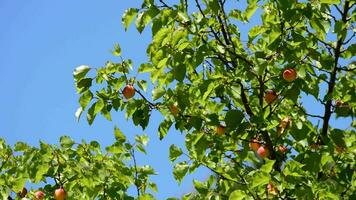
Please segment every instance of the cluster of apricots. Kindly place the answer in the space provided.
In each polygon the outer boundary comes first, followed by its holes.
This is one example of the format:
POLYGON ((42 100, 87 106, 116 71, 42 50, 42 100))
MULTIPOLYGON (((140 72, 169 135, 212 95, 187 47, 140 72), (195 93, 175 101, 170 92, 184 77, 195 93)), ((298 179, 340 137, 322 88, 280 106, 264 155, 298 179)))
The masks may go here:
MULTIPOLYGON (((56 189, 53 196, 55 200, 65 200, 67 196, 67 194, 63 187, 59 187, 61 188, 56 189)), ((46 194, 42 191, 36 191, 34 194, 34 200, 40 200, 44 199, 45 195, 46 194)), ((26 188, 24 187, 22 190, 17 193, 18 197, 23 198, 27 195, 28 192, 26 188)))
MULTIPOLYGON (((293 82, 297 77, 297 73, 295 69, 293 68, 289 68, 284 70, 282 75, 284 80, 288 82, 293 82)), ((268 104, 272 104, 278 97, 277 93, 276 92, 272 90, 268 90, 265 95, 264 98, 267 103, 268 104)))

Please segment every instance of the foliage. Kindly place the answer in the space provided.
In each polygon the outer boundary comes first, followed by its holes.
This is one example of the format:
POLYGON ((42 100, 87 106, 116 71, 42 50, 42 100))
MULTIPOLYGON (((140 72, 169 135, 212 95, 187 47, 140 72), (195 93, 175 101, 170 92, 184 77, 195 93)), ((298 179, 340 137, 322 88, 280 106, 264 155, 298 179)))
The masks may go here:
MULTIPOLYGON (((109 61, 102 67, 95 69, 88 66, 80 66, 75 70, 74 75, 80 106, 76 113, 78 119, 85 112, 88 123, 92 124, 99 113, 110 121, 112 112, 121 111, 137 125, 145 129, 150 122, 151 113, 156 109, 165 117, 158 127, 158 138, 163 139, 172 127, 184 133, 186 151, 173 144, 170 149, 170 160, 174 162, 173 175, 179 183, 187 173, 193 173, 200 165, 209 168, 214 174, 206 182, 193 181, 196 191, 185 195, 183 199, 346 199, 355 198, 355 155, 356 151, 355 92, 355 62, 351 61, 355 54, 355 44, 352 44, 355 33, 355 1, 319 0, 310 1, 282 0, 270 1, 248 0, 244 3, 224 0, 180 1, 173 6, 163 1, 143 0, 141 8, 130 8, 124 14, 122 20, 125 30, 134 22, 138 32, 148 34, 146 29, 150 28, 152 40, 147 49, 148 62, 139 65, 121 57, 121 48, 116 44, 113 53, 121 62, 109 61), (301 99, 309 94, 315 101, 309 103, 323 108, 323 115, 309 113, 301 99), (349 117, 353 120, 348 129, 338 129, 330 125, 330 119, 334 116, 344 119, 349 117), (249 142, 254 139, 270 153, 264 159, 249 148, 249 142), (122 88, 126 85, 133 85, 137 95, 130 100, 123 99, 122 88), (282 74, 284 70, 293 68, 299 77, 293 81, 284 80, 282 74), (265 102, 265 95, 270 89, 276 93, 277 99, 265 102), (217 127, 224 127, 223 134, 216 134, 217 127), (280 151, 281 147, 288 147, 287 151, 280 151), (149 79, 140 79, 147 74, 149 79), (247 31, 249 24, 255 25, 247 31)), ((149 198, 144 195, 148 175, 153 174, 153 170, 142 168, 145 181, 138 183, 133 170, 120 161, 121 157, 129 158, 132 145, 122 145, 110 156, 105 157, 111 162, 90 166, 85 153, 75 152, 70 146, 48 151, 49 157, 26 152, 47 152, 42 146, 49 146, 43 143, 40 149, 26 146, 17 150, 26 151, 16 157, 5 144, 2 158, 3 166, 9 166, 1 170, 2 193, 7 195, 9 190, 18 191, 26 179, 37 182, 48 177, 56 177, 58 173, 68 173, 65 187, 86 198, 103 198, 103 187, 118 187, 120 195, 124 195, 129 183, 136 184, 139 198, 149 198), (108 176, 85 175, 85 179, 97 179, 98 186, 83 186, 84 171, 76 175, 70 174, 82 170, 79 160, 96 170, 110 171, 113 167, 110 163, 121 163, 117 177, 107 181, 108 176), (46 173, 39 170, 39 175, 16 168, 19 162, 25 166, 36 157, 36 162, 47 163, 46 173), (68 167, 72 163, 74 168, 59 167, 58 161, 48 161, 53 153, 58 152, 62 159, 68 159, 68 167), (6 175, 23 177, 20 183, 4 182, 6 175), (7 155, 11 155, 11 164, 6 164, 7 155)), ((99 148, 95 147, 98 152, 90 155, 96 160, 104 158, 99 148)), ((80 144, 77 148, 92 148, 91 145, 80 144)), ((108 193, 112 199, 123 198, 108 193)), ((49 192, 51 186, 44 189, 49 192)))
MULTIPOLYGON (((0 170, 0 199, 6 199, 12 191, 21 191, 27 181, 41 186, 38 190, 45 192, 46 198, 51 199, 54 192, 57 187, 63 187, 68 191, 69 199, 135 199, 126 192, 131 185, 136 185, 140 187, 141 193, 148 197, 152 197, 147 190, 156 191, 156 185, 149 181, 149 176, 157 174, 150 166, 137 166, 135 159, 135 151, 143 151, 148 139, 146 135, 136 136, 136 140, 134 144, 129 143, 119 129, 115 127, 115 133, 116 141, 111 145, 106 147, 104 152, 97 141, 76 143, 69 136, 61 136, 59 145, 50 145, 41 141, 38 147, 32 147, 22 142, 17 142, 12 149, 4 140, 0 139, 0 157, 1 161, 0 170), (130 160, 134 160, 134 164, 129 165, 130 160)), ((26 196, 34 197, 34 190, 26 196)))

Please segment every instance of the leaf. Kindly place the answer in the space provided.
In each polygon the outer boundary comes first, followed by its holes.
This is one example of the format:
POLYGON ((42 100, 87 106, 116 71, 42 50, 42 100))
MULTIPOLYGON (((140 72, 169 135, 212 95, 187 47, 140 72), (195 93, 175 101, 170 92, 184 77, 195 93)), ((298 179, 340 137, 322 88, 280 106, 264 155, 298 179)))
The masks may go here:
POLYGON ((186 73, 186 65, 182 64, 180 65, 179 65, 175 67, 174 66, 173 73, 174 77, 177 81, 182 82, 184 80, 186 73))
POLYGON ((331 4, 339 4, 340 2, 340 0, 320 0, 320 3, 331 4))
POLYGON ((165 119, 167 120, 164 120, 161 124, 160 122, 159 129, 159 137, 161 141, 164 137, 165 137, 173 123, 172 121, 165 119))
POLYGON ((23 142, 17 142, 14 146, 14 150, 19 152, 28 150, 30 147, 30 146, 23 142))
POLYGON ((236 9, 234 9, 230 11, 229 16, 229 17, 233 18, 237 20, 243 21, 247 21, 246 20, 245 14, 244 16, 241 11, 236 9))
POLYGON ((252 2, 254 3, 250 3, 246 9, 244 15, 245 13, 245 15, 247 19, 248 20, 249 20, 258 8, 258 6, 257 2, 252 2))
POLYGON ((162 97, 165 93, 165 89, 160 87, 156 88, 152 91, 152 99, 155 100, 156 100, 162 97))
POLYGON ((175 145, 171 145, 169 151, 169 157, 171 162, 174 162, 177 158, 183 154, 183 151, 179 147, 175 145))
POLYGON ((78 81, 82 79, 90 70, 90 67, 85 65, 82 65, 78 67, 74 70, 73 75, 75 80, 78 81))
POLYGON ((272 171, 275 161, 276 160, 267 160, 267 162, 261 167, 261 171, 266 173, 270 173, 272 171))
POLYGON ((108 121, 112 121, 111 115, 110 112, 111 106, 108 106, 104 104, 104 106, 101 111, 101 113, 108 121))
POLYGON ((240 190, 236 190, 232 192, 229 197, 229 200, 241 200, 250 199, 251 197, 249 199, 249 197, 244 191, 240 190))
POLYGON ((105 148, 108 153, 119 154, 125 152, 125 151, 122 145, 120 144, 122 143, 116 143, 113 145, 109 146, 105 148))
POLYGON ((114 52, 113 50, 112 53, 114 56, 120 56, 121 54, 121 46, 120 48, 119 44, 115 44, 114 48, 114 52))
POLYGON ((136 20, 135 24, 137 29, 140 32, 138 33, 142 33, 146 25, 160 12, 159 9, 154 6, 151 6, 149 9, 138 14, 136 20))
POLYGON ((144 194, 140 196, 139 196, 138 200, 155 200, 155 198, 150 194, 144 194))
POLYGON ((83 109, 84 108, 80 107, 76 110, 75 115, 76 118, 78 122, 80 118, 80 117, 83 112, 83 109))
POLYGON ((40 165, 36 168, 36 174, 34 180, 35 183, 39 183, 39 181, 41 181, 43 177, 43 175, 47 173, 49 169, 49 167, 47 163, 40 165))
POLYGON ((68 136, 61 136, 60 139, 60 144, 62 148, 70 148, 76 143, 68 136))
POLYGON ((141 90, 142 89, 145 93, 147 90, 147 88, 148 84, 146 80, 141 80, 137 82, 137 84, 141 90))
POLYGON ((265 28, 264 28, 260 26, 255 26, 249 30, 248 34, 249 42, 251 42, 253 40, 259 35, 265 32, 265 28))
POLYGON ((136 135, 135 137, 135 141, 145 146, 147 146, 149 139, 149 137, 145 134, 141 135, 142 136, 136 135))
POLYGON ((270 179, 269 174, 267 173, 262 172, 258 172, 254 174, 253 173, 253 177, 251 182, 252 182, 251 188, 255 188, 262 185, 267 185, 269 183, 270 179))
POLYGON ((275 29, 273 29, 272 32, 271 32, 268 34, 269 44, 272 44, 281 34, 281 32, 279 30, 275 29))
POLYGON ((124 13, 122 18, 122 22, 124 26, 125 30, 126 31, 136 15, 138 13, 138 9, 134 8, 131 8, 127 9, 124 13))
POLYGON ((82 93, 89 89, 92 84, 92 78, 83 78, 77 83, 76 87, 77 85, 77 91, 78 93, 82 93))
POLYGON ((152 167, 148 165, 143 165, 145 166, 140 167, 138 171, 139 172, 145 175, 151 175, 149 174, 154 175, 155 175, 157 174, 153 168, 152 167))
POLYGON ((302 170, 303 164, 300 163, 296 161, 292 160, 287 162, 284 169, 283 168, 283 173, 286 177, 287 176, 299 177, 303 175, 303 168, 302 170))
POLYGON ((145 149, 142 144, 136 144, 136 149, 141 152, 145 154, 147 154, 146 150, 145 149))
POLYGON ((92 124, 96 116, 96 114, 94 114, 95 104, 97 103, 95 103, 88 109, 87 114, 87 120, 90 126, 92 124))
POLYGON ((219 85, 213 82, 209 82, 205 92, 204 91, 203 98, 202 98, 205 102, 206 100, 209 96, 210 96, 214 89, 218 87, 219 85))
POLYGON ((158 192, 158 188, 156 184, 154 183, 149 183, 149 187, 152 191, 157 193, 158 192))
POLYGON ((94 109, 94 113, 95 115, 101 111, 104 107, 105 105, 104 101, 100 98, 101 99, 97 99, 99 100, 94 104, 93 103, 94 109))
POLYGON ((182 180, 188 171, 189 166, 188 165, 186 161, 178 163, 174 166, 173 173, 174 177, 178 182, 180 184, 182 180))
POLYGON ((13 191, 21 191, 23 187, 24 187, 26 182, 26 178, 18 177, 17 177, 15 182, 14 183, 13 188, 12 186, 13 191))
POLYGON ((79 99, 79 102, 82 108, 85 109, 88 104, 89 104, 93 97, 93 95, 91 91, 90 90, 86 90, 81 96, 79 99))
POLYGON ((155 69, 153 65, 149 63, 144 63, 142 64, 141 64, 138 70, 138 73, 142 73, 153 72, 155 69))
POLYGON ((115 126, 114 129, 114 135, 116 140, 122 143, 126 141, 126 137, 119 128, 115 126))
POLYGON ((193 178, 193 183, 196 190, 202 195, 206 195, 208 193, 208 189, 205 184, 202 184, 204 183, 198 181, 194 179, 193 178))
POLYGON ((225 118, 225 122, 228 128, 233 129, 237 128, 241 123, 244 117, 244 114, 239 110, 229 110, 226 114, 225 118))

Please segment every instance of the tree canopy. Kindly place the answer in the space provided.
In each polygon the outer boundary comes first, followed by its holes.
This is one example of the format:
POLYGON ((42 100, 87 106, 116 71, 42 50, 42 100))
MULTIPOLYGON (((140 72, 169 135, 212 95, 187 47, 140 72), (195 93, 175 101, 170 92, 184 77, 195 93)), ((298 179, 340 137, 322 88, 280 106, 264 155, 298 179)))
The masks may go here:
MULTIPOLYGON (((123 112, 135 125, 145 129, 151 122, 151 113, 157 111, 164 117, 157 128, 158 137, 163 140, 172 128, 185 134, 185 149, 179 148, 177 144, 171 144, 169 160, 173 163, 173 175, 178 182, 201 166, 211 169, 212 174, 205 182, 193 181, 195 191, 177 198, 188 199, 355 199, 356 177, 355 173, 356 135, 355 107, 356 103, 355 54, 355 2, 350 0, 320 0, 306 1, 288 0, 262 1, 258 0, 236 1, 222 0, 166 1, 143 0, 140 8, 129 8, 123 13, 122 22, 126 30, 132 23, 141 34, 147 28, 153 37, 147 48, 147 63, 136 63, 128 58, 122 58, 120 45, 116 44, 112 52, 118 59, 106 62, 102 67, 78 66, 73 73, 80 106, 76 112, 76 118, 86 118, 89 124, 94 123, 96 116, 101 115, 110 121, 112 112, 123 112), (310 113, 302 99, 307 96, 314 98, 309 104, 324 108, 321 113, 310 113), (348 129, 335 128, 330 121, 334 116, 338 120, 352 119, 348 129), (259 23, 252 24, 252 19, 259 23)), ((19 141, 13 148, 0 139, 0 190, 3 200, 13 193, 18 193, 16 198, 35 196, 36 189, 46 193, 45 199, 51 199, 56 188, 63 188, 68 192, 67 199, 154 199, 154 193, 160 190, 149 178, 156 173, 151 166, 137 166, 135 156, 138 150, 144 154, 149 137, 145 135, 136 136, 135 142, 129 142, 119 128, 114 127, 115 141, 109 146, 103 149, 97 141, 77 143, 67 136, 61 136, 59 146, 40 142, 39 147, 33 147, 19 141), (27 181, 40 186, 23 196, 21 191, 27 181), (138 194, 128 194, 127 190, 133 184, 138 194)))

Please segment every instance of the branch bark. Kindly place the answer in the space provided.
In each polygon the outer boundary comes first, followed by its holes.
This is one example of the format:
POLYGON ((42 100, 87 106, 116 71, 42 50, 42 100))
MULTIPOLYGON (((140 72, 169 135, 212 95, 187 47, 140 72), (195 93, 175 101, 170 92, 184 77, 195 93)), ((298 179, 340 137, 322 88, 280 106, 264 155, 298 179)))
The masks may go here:
MULTIPOLYGON (((328 83, 328 90, 326 95, 329 99, 326 103, 324 107, 324 117, 321 135, 323 137, 327 137, 328 130, 329 126, 329 122, 332 112, 332 97, 334 90, 336 82, 338 68, 338 64, 341 52, 341 48, 344 41, 344 37, 340 37, 337 42, 336 46, 334 50, 334 66, 332 72, 330 76, 330 80, 328 83)), ((349 1, 345 1, 344 7, 343 11, 339 10, 339 11, 342 15, 342 22, 345 23, 347 22, 347 15, 350 8, 350 3, 349 1)), ((321 138, 318 139, 321 144, 325 144, 324 140, 321 138)))

